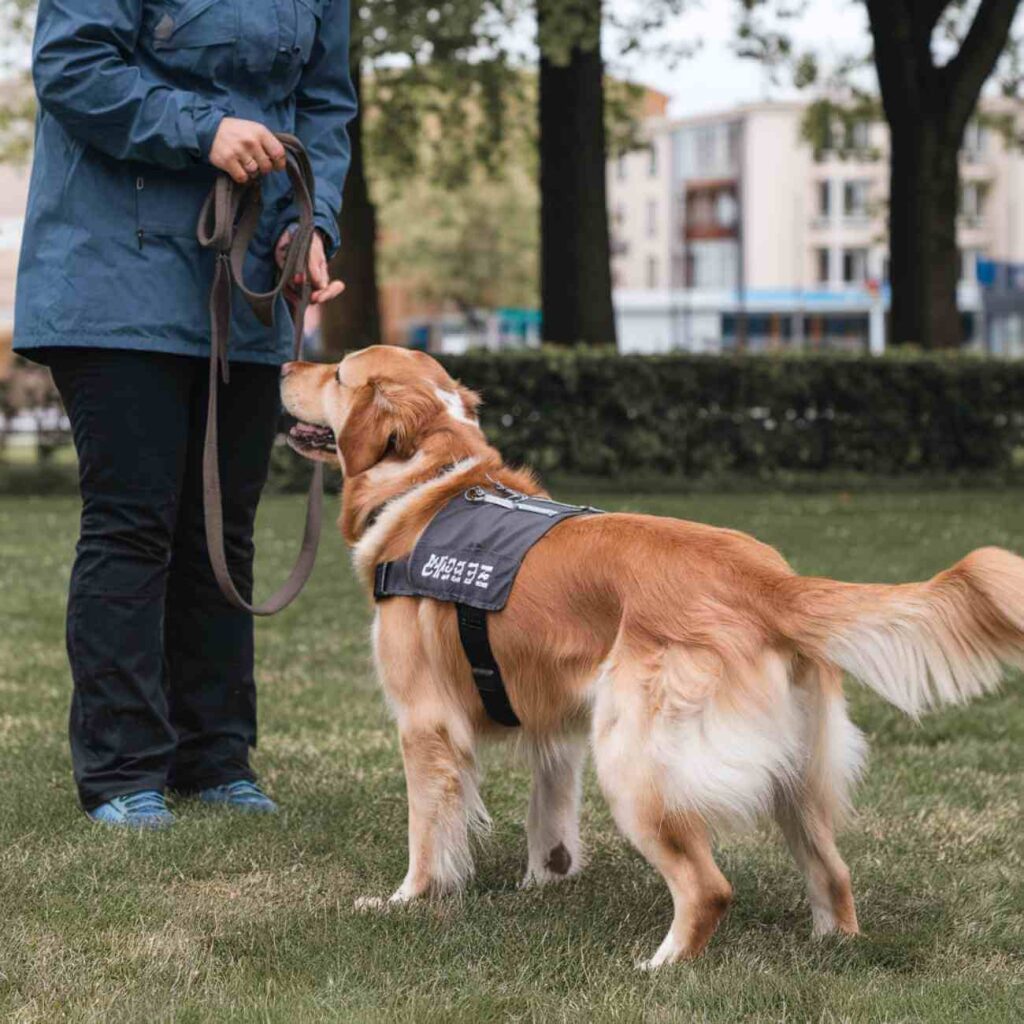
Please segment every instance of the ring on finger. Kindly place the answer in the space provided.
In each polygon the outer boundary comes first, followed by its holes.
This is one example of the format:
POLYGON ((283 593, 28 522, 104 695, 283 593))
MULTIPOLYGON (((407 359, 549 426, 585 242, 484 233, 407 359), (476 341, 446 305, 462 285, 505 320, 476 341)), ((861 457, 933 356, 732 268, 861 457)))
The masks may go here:
POLYGON ((259 164, 255 161, 251 160, 245 165, 245 169, 249 175, 255 175, 259 170, 259 164))

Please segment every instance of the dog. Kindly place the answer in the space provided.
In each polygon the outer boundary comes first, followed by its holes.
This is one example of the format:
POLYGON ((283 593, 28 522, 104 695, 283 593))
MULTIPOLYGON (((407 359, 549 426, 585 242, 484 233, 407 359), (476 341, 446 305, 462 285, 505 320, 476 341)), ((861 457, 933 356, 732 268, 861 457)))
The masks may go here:
MULTIPOLYGON (((424 597, 394 597, 378 603, 371 636, 377 671, 397 722, 407 781, 409 812, 409 869, 390 904, 458 890, 473 873, 469 834, 489 822, 478 788, 475 749, 480 738, 520 733, 532 767, 525 885, 555 882, 578 873, 584 861, 578 826, 582 767, 589 742, 601 788, 619 828, 665 879, 675 914, 663 943, 641 967, 654 968, 700 955, 731 903, 732 889, 713 859, 711 839, 717 829, 772 814, 805 878, 815 934, 859 932, 850 876, 834 838, 862 764, 866 743, 847 715, 843 691, 844 671, 912 717, 935 705, 961 702, 996 688, 1004 665, 1024 665, 1024 559, 999 548, 981 548, 927 582, 888 586, 853 584, 798 576, 776 550, 741 532, 667 518, 630 514, 605 514, 567 519, 536 543, 525 558, 505 609, 489 616, 490 640, 522 729, 506 729, 487 718, 460 642, 454 606, 424 597)), ((344 477, 340 526, 362 583, 372 592, 375 566, 408 555, 428 522, 448 501, 472 487, 499 484, 528 495, 545 495, 532 472, 507 467, 479 428, 478 398, 423 352, 376 345, 348 356, 337 365, 290 363, 282 367, 282 404, 297 421, 288 442, 304 456, 340 466, 344 477)))

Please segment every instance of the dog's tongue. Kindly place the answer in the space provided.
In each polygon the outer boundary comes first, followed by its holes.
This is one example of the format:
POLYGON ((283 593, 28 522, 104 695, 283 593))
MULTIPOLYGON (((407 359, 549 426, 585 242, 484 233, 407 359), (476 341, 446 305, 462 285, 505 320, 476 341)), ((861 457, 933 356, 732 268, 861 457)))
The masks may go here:
POLYGON ((296 423, 289 432, 296 438, 306 440, 318 440, 330 436, 331 433, 329 429, 324 427, 302 423, 296 423))

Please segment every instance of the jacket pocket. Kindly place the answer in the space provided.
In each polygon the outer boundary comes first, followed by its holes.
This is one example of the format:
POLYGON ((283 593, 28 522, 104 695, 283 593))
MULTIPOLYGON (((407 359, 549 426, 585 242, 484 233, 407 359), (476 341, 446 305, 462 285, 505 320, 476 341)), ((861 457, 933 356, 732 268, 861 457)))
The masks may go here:
POLYGON ((153 30, 153 49, 158 50, 171 50, 206 46, 234 42, 238 35, 238 20, 235 5, 231 0, 167 0, 157 8, 155 24, 153 30))
POLYGON ((239 14, 236 0, 164 0, 154 10, 150 30, 150 46, 158 62, 171 70, 193 73, 205 78, 212 78, 231 62, 235 44, 239 37, 239 14))
POLYGON ((323 12, 325 5, 325 0, 295 0, 296 10, 296 49, 299 62, 303 66, 309 61, 320 27, 323 12))
POLYGON ((216 177, 212 168, 198 168, 193 172, 166 173, 148 168, 139 173, 134 182, 136 203, 137 231, 140 246, 144 245, 147 237, 167 237, 195 239, 200 211, 216 177))

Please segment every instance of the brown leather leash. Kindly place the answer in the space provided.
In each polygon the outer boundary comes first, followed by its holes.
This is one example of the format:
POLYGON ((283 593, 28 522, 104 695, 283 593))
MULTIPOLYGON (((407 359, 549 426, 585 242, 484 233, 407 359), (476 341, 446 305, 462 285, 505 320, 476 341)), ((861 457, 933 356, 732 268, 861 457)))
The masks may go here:
POLYGON ((225 598, 235 607, 258 616, 271 616, 289 605, 301 591, 313 571, 322 523, 323 465, 317 461, 309 489, 304 533, 299 555, 286 581, 265 601, 255 606, 241 596, 232 578, 226 559, 218 439, 218 385, 229 383, 229 348, 233 287, 237 287, 263 325, 273 328, 278 300, 295 274, 304 274, 305 282, 294 311, 294 360, 302 357, 304 318, 312 290, 306 266, 314 236, 314 178, 308 156, 299 139, 285 133, 276 136, 285 148, 287 170, 299 214, 299 223, 288 249, 276 288, 264 293, 253 292, 244 284, 244 265, 248 248, 258 228, 263 209, 261 180, 239 184, 225 174, 219 175, 201 211, 196 235, 202 247, 216 251, 216 268, 210 296, 211 340, 207 418, 203 457, 203 498, 206 539, 213 573, 225 598))

